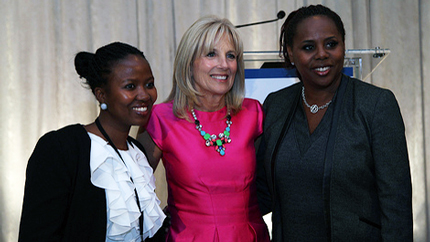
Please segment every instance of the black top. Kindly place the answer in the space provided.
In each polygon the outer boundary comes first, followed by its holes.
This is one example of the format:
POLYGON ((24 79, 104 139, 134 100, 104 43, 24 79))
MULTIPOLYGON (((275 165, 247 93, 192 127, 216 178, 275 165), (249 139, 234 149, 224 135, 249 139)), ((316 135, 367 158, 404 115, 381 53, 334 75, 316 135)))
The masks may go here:
POLYGON ((289 241, 308 241, 312 242, 323 241, 327 241, 327 236, 324 218, 323 183, 325 153, 329 132, 330 125, 332 118, 332 109, 329 107, 320 123, 311 135, 309 131, 302 103, 298 101, 298 105, 291 124, 281 145, 277 158, 275 170, 276 172, 276 182, 278 194, 279 193, 288 195, 279 197, 282 210, 282 217, 285 218, 283 229, 284 240, 289 241))

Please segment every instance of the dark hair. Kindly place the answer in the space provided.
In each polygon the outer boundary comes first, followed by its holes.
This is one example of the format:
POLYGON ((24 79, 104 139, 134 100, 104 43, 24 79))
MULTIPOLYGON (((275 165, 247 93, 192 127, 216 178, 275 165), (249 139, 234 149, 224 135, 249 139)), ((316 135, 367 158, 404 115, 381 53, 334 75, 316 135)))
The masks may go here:
POLYGON ((289 68, 293 67, 289 59, 287 50, 287 46, 293 47, 293 40, 297 32, 297 28, 298 24, 307 18, 313 16, 321 15, 330 18, 335 24, 337 29, 342 36, 342 40, 345 41, 345 31, 343 23, 339 15, 334 12, 330 9, 322 5, 311 5, 306 7, 302 7, 290 13, 282 26, 281 30, 280 39, 280 55, 284 57, 286 67, 289 68))
POLYGON ((143 53, 138 49, 130 45, 124 43, 118 42, 114 42, 99 48, 94 54, 85 51, 77 53, 74 60, 75 66, 76 71, 81 78, 85 78, 86 80, 85 84, 90 87, 93 93, 96 87, 101 87, 107 84, 109 75, 113 66, 119 61, 125 58, 129 55, 137 55, 142 57, 146 59, 143 53))

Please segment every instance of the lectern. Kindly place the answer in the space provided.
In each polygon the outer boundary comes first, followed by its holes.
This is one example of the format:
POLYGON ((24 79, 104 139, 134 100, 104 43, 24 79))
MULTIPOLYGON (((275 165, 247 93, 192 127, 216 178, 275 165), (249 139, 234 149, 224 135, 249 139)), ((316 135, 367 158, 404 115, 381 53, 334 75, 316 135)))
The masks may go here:
MULTIPOLYGON (((299 81, 295 69, 288 70, 283 67, 283 61, 279 56, 279 52, 273 51, 262 51, 258 52, 244 52, 245 70, 245 83, 246 97, 257 99, 262 103, 268 94, 293 84, 299 81)), ((345 59, 343 72, 347 75, 361 79, 361 57, 346 57, 345 59)))

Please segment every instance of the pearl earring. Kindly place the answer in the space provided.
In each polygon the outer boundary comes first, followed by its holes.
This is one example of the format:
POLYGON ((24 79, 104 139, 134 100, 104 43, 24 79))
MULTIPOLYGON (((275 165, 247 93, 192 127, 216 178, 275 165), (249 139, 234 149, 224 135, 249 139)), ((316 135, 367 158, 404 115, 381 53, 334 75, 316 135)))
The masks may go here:
POLYGON ((100 106, 101 109, 103 110, 107 110, 107 104, 105 103, 101 103, 100 106))

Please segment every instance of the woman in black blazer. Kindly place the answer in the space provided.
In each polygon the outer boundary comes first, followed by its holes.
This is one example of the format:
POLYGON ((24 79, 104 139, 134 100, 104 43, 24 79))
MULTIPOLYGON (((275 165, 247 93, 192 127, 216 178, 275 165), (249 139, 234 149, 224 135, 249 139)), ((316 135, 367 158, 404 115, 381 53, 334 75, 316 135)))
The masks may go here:
POLYGON ((29 160, 27 167, 23 206, 19 234, 19 241, 104 241, 142 241, 149 237, 153 237, 162 224, 165 216, 159 206, 159 201, 154 192, 155 186, 153 172, 147 160, 141 145, 128 135, 132 125, 144 126, 147 122, 157 94, 151 69, 148 62, 142 52, 127 44, 116 42, 99 48, 95 53, 81 52, 76 55, 75 60, 76 71, 86 82, 100 104, 100 113, 95 122, 87 125, 75 124, 45 134, 38 142, 29 160))
POLYGON ((263 134, 257 154, 259 166, 257 179, 260 207, 263 213, 272 212, 273 241, 412 241, 412 199, 410 171, 406 144, 404 124, 396 99, 391 91, 374 86, 342 74, 345 49, 345 31, 340 17, 329 9, 321 5, 300 8, 289 15, 282 27, 280 42, 286 66, 296 69, 300 82, 269 95, 263 104, 266 115, 263 134))

